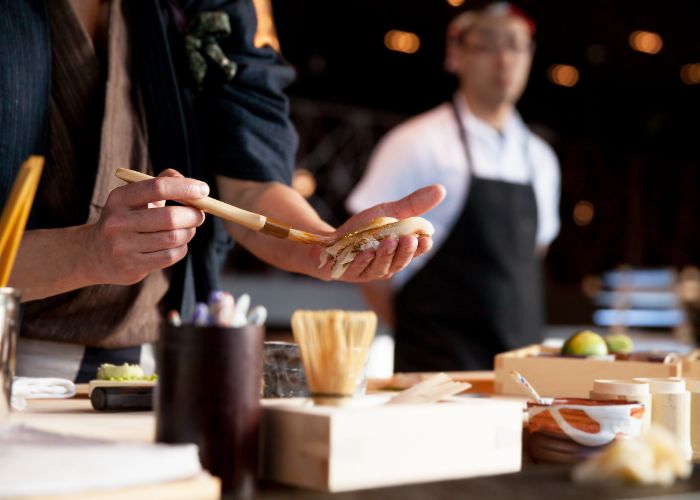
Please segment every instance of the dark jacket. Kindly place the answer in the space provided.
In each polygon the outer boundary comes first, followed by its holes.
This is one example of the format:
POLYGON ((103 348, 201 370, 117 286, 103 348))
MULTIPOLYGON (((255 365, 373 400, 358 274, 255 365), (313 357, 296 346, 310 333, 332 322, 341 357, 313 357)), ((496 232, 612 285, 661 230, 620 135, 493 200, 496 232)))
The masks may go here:
MULTIPOLYGON (((288 116, 288 102, 282 91, 293 79, 293 71, 272 48, 254 48, 253 39, 256 29, 256 14, 251 0, 124 0, 128 19, 134 34, 134 57, 136 77, 143 97, 149 140, 149 153, 156 172, 173 167, 185 175, 207 181, 214 188, 214 175, 221 175, 248 180, 290 182, 297 138, 288 116), (184 36, 188 22, 199 13, 214 10, 226 11, 231 22, 232 34, 218 42, 226 55, 239 66, 232 81, 226 81, 215 66, 208 72, 202 90, 197 90, 189 74, 184 46, 184 36)), ((45 0, 0 0, 0 204, 4 204, 19 166, 31 154, 45 154, 47 147, 49 98, 51 91, 51 52, 45 0)), ((220 265, 230 244, 220 222, 209 216, 191 243, 187 258, 174 266, 170 291, 167 298, 168 307, 188 310, 196 300, 205 300, 210 290, 217 287, 220 265)), ((42 227, 36 213, 41 207, 34 207, 30 227, 42 227)))

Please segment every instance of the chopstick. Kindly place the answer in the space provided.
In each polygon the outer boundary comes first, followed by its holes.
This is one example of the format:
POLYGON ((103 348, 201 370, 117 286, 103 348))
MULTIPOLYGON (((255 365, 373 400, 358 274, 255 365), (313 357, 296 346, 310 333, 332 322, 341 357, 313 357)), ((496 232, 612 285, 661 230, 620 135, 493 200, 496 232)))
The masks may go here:
POLYGON ((30 156, 23 164, 14 182, 10 195, 0 216, 0 288, 7 285, 22 238, 42 172, 44 162, 44 158, 40 156, 30 156))
MULTIPOLYGON (((272 220, 262 215, 251 212, 210 197, 205 197, 195 201, 189 201, 185 203, 205 212, 246 227, 250 229, 277 237, 301 243, 329 246, 337 241, 331 237, 319 235, 295 229, 287 225, 272 220)), ((115 175, 122 180, 131 183, 154 179, 152 176, 133 170, 120 168, 115 171, 115 175)))

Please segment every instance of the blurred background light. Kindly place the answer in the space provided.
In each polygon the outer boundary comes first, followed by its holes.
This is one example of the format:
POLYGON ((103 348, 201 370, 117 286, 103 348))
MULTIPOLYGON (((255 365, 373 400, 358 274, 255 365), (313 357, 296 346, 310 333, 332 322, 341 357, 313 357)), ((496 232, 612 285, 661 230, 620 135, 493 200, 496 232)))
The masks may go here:
POLYGON ((645 31, 638 31, 633 32, 630 36, 629 39, 630 46, 635 50, 643 53, 652 54, 656 54, 661 51, 663 44, 662 38, 656 33, 645 31))
POLYGON ((391 30, 385 34, 384 40, 385 46, 390 50, 410 54, 417 52, 420 46, 420 38, 414 33, 397 30, 391 30))
POLYGON ((700 63, 684 64, 680 70, 681 80, 686 84, 691 85, 700 83, 700 63))
POLYGON ((292 187, 305 198, 310 198, 315 193, 317 185, 316 181, 312 173, 308 169, 300 168, 294 171, 292 183, 292 187))
POLYGON ((579 72, 574 66, 562 64, 556 64, 549 67, 547 74, 550 81, 557 85, 568 87, 573 87, 579 81, 579 72))
POLYGON ((573 218, 575 223, 579 226, 585 226, 589 225, 592 221, 594 216, 595 211, 594 206, 591 202, 584 200, 577 202, 573 211, 573 218))

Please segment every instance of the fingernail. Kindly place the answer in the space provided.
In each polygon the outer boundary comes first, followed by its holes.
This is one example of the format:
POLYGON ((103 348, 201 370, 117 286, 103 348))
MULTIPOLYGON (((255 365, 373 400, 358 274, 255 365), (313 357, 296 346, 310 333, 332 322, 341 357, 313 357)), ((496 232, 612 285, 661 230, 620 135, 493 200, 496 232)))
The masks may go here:
POLYGON ((209 192, 210 192, 209 187, 206 183, 200 182, 196 184, 196 186, 198 193, 202 196, 208 196, 209 192))

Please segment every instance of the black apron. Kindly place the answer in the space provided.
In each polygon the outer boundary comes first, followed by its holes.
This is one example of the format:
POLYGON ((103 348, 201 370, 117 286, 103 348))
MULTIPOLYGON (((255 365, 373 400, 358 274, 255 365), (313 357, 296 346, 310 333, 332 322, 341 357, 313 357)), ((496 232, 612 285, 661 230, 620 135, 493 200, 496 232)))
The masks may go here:
POLYGON ((410 278, 396 296, 395 371, 428 371, 493 370, 493 358, 497 353, 541 341, 542 317, 541 279, 539 262, 536 256, 537 205, 532 185, 476 177, 466 132, 454 102, 453 108, 467 160, 470 188, 462 212, 446 240, 425 265, 410 278))

